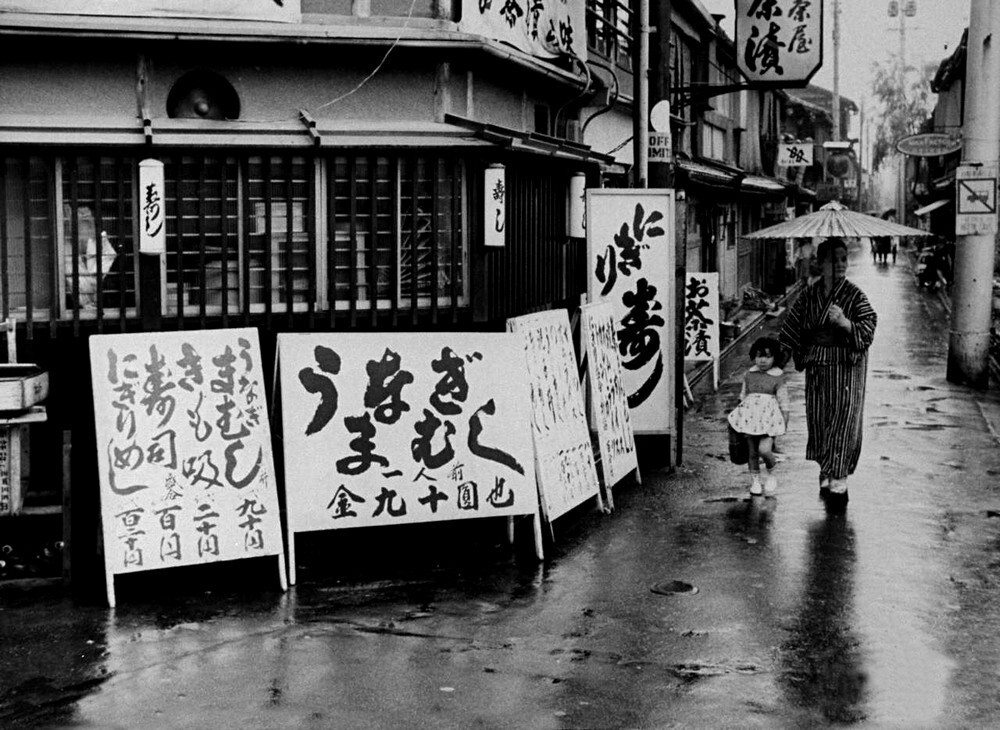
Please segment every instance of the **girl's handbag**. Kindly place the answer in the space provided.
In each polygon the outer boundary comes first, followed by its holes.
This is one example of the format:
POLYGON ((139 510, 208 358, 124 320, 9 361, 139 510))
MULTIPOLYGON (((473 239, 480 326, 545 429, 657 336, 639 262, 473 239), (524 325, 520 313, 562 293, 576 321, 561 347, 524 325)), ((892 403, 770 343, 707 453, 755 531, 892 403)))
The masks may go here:
POLYGON ((727 424, 729 443, 729 456, 732 463, 739 465, 747 464, 749 458, 747 441, 745 436, 735 430, 732 426, 727 424))

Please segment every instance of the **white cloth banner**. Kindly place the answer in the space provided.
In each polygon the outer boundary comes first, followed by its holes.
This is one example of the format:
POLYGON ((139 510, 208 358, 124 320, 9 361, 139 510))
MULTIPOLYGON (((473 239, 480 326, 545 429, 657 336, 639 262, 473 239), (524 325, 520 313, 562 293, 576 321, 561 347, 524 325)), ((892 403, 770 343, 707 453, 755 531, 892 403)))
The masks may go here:
POLYGON ((109 576, 152 569, 272 555, 284 556, 264 382, 257 333, 253 328, 177 332, 137 333, 91 336, 90 345, 106 569, 109 576))
POLYGON ((473 0, 463 5, 463 16, 459 26, 462 31, 505 42, 531 55, 548 58, 570 53, 586 61, 587 50, 584 0, 473 0))
POLYGON ((675 353, 675 251, 674 198, 672 189, 595 189, 587 191, 588 293, 591 302, 608 301, 613 306, 619 352, 621 356, 627 395, 635 434, 673 433, 675 353))
POLYGON ((685 338, 685 359, 699 361, 712 361, 717 359, 720 353, 719 272, 689 273, 685 277, 685 305, 684 316, 685 338))
POLYGON ((278 350, 288 529, 290 537, 293 533, 355 527, 538 513, 538 500, 534 473, 526 369, 517 336, 504 333, 377 333, 279 334, 278 350))
POLYGON ((524 345, 530 389, 531 417, 539 491, 542 497, 543 512, 550 522, 574 507, 599 494, 599 486, 590 435, 567 311, 555 310, 508 319, 507 329, 518 334, 524 345))
POLYGON ((0 0, 0 12, 23 12, 74 15, 120 16, 130 18, 156 17, 254 20, 301 23, 301 0, 128 0, 37 0, 0 0))
POLYGON ((592 416, 597 428, 603 475, 608 488, 619 482, 625 475, 638 468, 637 456, 617 342, 612 305, 608 302, 584 305, 581 309, 581 323, 591 391, 592 416))

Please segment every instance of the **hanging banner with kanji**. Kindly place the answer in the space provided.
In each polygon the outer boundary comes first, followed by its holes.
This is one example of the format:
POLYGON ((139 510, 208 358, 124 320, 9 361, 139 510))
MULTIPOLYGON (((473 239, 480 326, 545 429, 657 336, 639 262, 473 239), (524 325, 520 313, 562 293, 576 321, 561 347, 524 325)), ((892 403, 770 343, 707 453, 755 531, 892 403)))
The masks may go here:
POLYGON ((608 490, 630 472, 638 468, 637 455, 625 387, 615 328, 613 308, 609 301, 581 306, 581 322, 590 388, 592 420, 596 423, 603 476, 608 490))
POLYGON ((790 87, 804 87, 823 64, 823 0, 735 0, 735 41, 737 66, 751 84, 790 87))
POLYGON ((584 0, 478 0, 463 5, 463 11, 459 26, 461 31, 507 43, 520 50, 534 56, 548 58, 570 55, 586 60, 587 50, 584 0))
POLYGON ((250 328, 175 332, 139 333, 91 336, 90 346, 105 557, 110 603, 114 602, 112 578, 117 574, 262 556, 278 556, 280 577, 284 576, 284 557, 265 388, 257 332, 250 328))
POLYGON ((587 500, 599 495, 599 486, 572 337, 566 310, 554 310, 508 319, 508 330, 517 334, 522 341, 526 358, 530 392, 531 424, 534 446, 536 471, 544 516, 550 522, 587 500))
POLYGON ((618 351, 621 357, 627 396, 635 434, 673 433, 675 355, 675 244, 674 199, 672 189, 595 189, 586 191, 588 296, 591 302, 608 301, 613 306, 618 351))
POLYGON ((684 328, 685 332, 685 360, 708 361, 716 360, 720 355, 719 298, 719 272, 701 273, 688 272, 685 278, 684 328))
POLYGON ((291 23, 301 23, 301 0, 129 0, 128 4, 120 0, 31 0, 27 3, 22 0, 0 0, 0 12, 26 12, 52 14, 108 16, 127 16, 131 18, 184 18, 273 21, 291 23))
POLYGON ((294 533, 332 529, 488 517, 539 514, 531 435, 528 381, 522 346, 515 335, 507 333, 366 333, 278 334, 278 358, 291 576, 294 584, 294 533))

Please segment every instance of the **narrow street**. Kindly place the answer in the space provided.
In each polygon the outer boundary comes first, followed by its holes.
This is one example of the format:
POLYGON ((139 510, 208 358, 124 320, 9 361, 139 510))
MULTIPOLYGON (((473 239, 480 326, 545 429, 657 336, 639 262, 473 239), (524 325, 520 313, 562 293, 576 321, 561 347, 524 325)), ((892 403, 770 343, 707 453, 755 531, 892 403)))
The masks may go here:
POLYGON ((916 287, 904 252, 895 265, 875 266, 866 250, 854 249, 848 276, 867 293, 880 318, 869 370, 864 448, 846 516, 828 516, 817 496, 817 466, 804 460, 803 375, 791 372, 792 413, 776 499, 748 501, 746 469, 728 462, 724 415, 735 405, 744 362, 730 363, 718 393, 699 393, 685 423, 684 463, 672 476, 646 464, 640 485, 626 484, 615 492, 615 514, 587 510, 566 516, 542 566, 498 548, 503 528, 442 533, 440 525, 364 536, 346 552, 343 540, 299 546, 300 583, 284 595, 256 577, 244 586, 203 588, 196 579, 167 587, 160 576, 120 587, 117 610, 77 605, 57 594, 0 592, 0 633, 5 637, 0 672, 0 726, 101 728, 792 728, 849 725, 882 728, 962 728, 996 726, 1000 713, 995 671, 1000 659, 1000 587, 999 397, 951 385, 945 380, 948 316, 937 297, 916 287))

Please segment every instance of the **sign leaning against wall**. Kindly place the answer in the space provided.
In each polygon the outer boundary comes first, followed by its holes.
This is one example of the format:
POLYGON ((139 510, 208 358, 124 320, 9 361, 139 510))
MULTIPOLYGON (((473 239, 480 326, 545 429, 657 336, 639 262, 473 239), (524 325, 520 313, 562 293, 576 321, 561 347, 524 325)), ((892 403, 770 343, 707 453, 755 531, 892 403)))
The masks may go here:
POLYGON ((285 587, 285 565, 268 415, 257 332, 253 328, 178 332, 137 333, 91 336, 90 347, 108 600, 114 606, 114 575, 148 570, 266 556, 278 556, 280 584, 285 587))
POLYGON ((600 497, 600 493, 589 430, 568 315, 565 310, 554 310, 508 319, 508 330, 517 334, 522 341, 526 358, 530 392, 532 435, 535 448, 536 472, 544 516, 549 523, 591 497, 600 497))
POLYGON ((591 302, 609 301, 613 306, 618 350, 622 360, 627 397, 635 434, 672 434, 674 421, 675 285, 675 256, 674 191, 670 189, 596 189, 587 191, 587 237, 588 297, 591 302))
POLYGON ((278 361, 284 452, 290 580, 295 583, 295 533, 484 517, 535 516, 536 553, 541 557, 538 499, 534 469, 525 360, 518 337, 508 333, 338 333, 278 335, 278 361))

